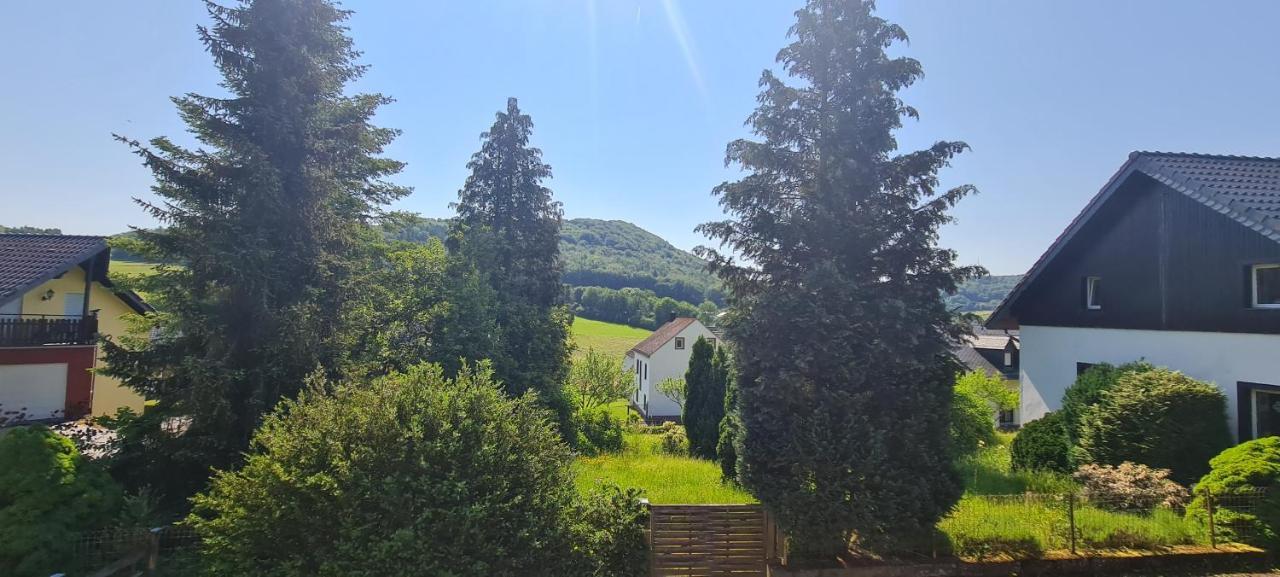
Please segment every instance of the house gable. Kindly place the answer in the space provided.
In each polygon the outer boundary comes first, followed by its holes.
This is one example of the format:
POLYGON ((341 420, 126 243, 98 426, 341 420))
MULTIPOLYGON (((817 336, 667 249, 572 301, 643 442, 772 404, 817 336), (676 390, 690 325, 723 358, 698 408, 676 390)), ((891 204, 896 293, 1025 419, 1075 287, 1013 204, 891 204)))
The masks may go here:
POLYGON ((1251 308, 1247 302, 1251 282, 1247 275, 1250 265, 1280 261, 1280 223, 1271 212, 1280 210, 1280 160, 1136 153, 1041 258, 986 323, 991 328, 1015 328, 1020 325, 1257 333, 1280 333, 1280 310, 1251 308), (1238 163, 1240 176, 1230 180, 1211 170, 1184 178, 1164 166, 1186 157, 1196 166, 1238 163), (1101 304, 1096 310, 1086 306, 1089 277, 1096 277, 1101 304), (1276 176, 1250 178, 1249 169, 1276 176))

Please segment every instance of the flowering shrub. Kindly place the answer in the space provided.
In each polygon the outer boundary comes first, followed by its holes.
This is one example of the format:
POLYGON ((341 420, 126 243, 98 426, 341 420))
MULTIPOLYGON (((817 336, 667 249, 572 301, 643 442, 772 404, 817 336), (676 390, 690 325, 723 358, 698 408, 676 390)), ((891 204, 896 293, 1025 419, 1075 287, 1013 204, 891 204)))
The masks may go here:
POLYGON ((1170 471, 1166 469, 1158 469, 1130 462, 1124 462, 1117 466, 1088 464, 1080 467, 1072 477, 1082 485, 1082 495, 1093 504, 1101 508, 1113 510, 1145 510, 1157 507, 1175 507, 1185 505, 1188 495, 1187 489, 1169 479, 1170 471))

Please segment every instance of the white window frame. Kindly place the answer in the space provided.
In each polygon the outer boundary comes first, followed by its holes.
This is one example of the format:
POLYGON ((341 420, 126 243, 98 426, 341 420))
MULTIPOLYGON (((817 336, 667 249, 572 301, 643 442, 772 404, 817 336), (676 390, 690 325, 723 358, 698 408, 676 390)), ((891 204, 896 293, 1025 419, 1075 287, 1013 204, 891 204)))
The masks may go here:
POLYGON ((1095 276, 1090 276, 1086 278, 1086 296, 1085 305, 1088 310, 1101 310, 1102 306, 1099 302, 1095 302, 1097 284, 1098 286, 1101 281, 1101 277, 1095 276))
POLYGON ((1258 273, 1260 270, 1275 269, 1280 269, 1280 264, 1256 264, 1251 266, 1250 271, 1250 281, 1251 303, 1252 308, 1267 309, 1280 309, 1280 303, 1260 303, 1258 299, 1258 284, 1259 277, 1258 273))

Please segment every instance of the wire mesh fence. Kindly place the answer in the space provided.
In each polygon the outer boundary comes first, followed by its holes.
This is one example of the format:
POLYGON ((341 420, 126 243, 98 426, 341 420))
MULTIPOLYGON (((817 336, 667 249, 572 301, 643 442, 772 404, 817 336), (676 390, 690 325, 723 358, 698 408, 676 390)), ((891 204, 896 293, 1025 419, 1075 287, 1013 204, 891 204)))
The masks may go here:
POLYGON ((1162 551, 1181 546, 1215 547, 1231 543, 1252 543, 1263 537, 1266 528, 1257 515, 1266 504, 1267 492, 1253 489, 1223 494, 1198 491, 1190 501, 1147 502, 1127 496, 1103 498, 1073 494, 1037 494, 986 496, 966 496, 939 526, 953 553, 961 557, 978 558, 1001 556, 1016 558, 1036 558, 1051 552, 1063 552, 1087 556, 1111 549, 1162 551))
POLYGON ((82 533, 72 541, 67 566, 61 575, 72 577, 84 576, 107 577, 114 575, 134 575, 139 568, 155 568, 163 557, 179 552, 194 551, 199 543, 198 537, 191 527, 180 525, 170 525, 156 528, 135 527, 107 529, 82 533))

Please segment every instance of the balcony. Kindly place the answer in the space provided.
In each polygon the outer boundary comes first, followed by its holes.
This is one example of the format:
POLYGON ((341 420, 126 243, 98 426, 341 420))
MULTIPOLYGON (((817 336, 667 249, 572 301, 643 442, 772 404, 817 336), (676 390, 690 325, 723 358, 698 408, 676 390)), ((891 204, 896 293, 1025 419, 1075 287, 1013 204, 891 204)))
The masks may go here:
POLYGON ((20 347, 50 345, 78 345, 94 343, 97 333, 97 316, 19 315, 0 315, 0 347, 20 347))

